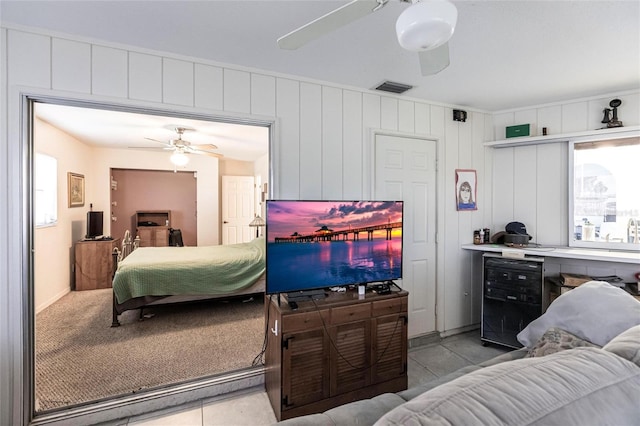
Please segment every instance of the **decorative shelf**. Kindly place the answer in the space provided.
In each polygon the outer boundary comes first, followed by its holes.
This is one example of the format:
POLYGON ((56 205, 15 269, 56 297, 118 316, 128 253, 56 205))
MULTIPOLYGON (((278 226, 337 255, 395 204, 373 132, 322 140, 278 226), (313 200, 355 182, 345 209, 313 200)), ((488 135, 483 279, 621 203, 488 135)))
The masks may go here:
POLYGON ((631 126, 627 127, 608 128, 579 132, 560 134, 556 135, 536 136, 525 136, 487 142, 483 146, 497 148, 529 145, 538 144, 551 143, 572 141, 579 142, 584 142, 609 139, 616 139, 628 137, 640 136, 640 126, 631 126))

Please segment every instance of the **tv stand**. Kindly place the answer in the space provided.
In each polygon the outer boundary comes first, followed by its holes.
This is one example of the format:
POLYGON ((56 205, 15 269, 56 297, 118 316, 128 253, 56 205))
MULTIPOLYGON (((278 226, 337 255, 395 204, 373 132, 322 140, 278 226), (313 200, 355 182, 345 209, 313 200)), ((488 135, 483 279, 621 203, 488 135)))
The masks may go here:
POLYGON ((351 401, 368 398, 387 392, 397 392, 407 388, 407 356, 408 292, 393 286, 389 294, 383 295, 371 292, 361 296, 356 289, 350 289, 345 292, 330 292, 321 300, 297 300, 297 309, 293 309, 287 304, 280 304, 276 297, 265 295, 265 306, 268 332, 265 359, 265 385, 269 399, 278 420, 324 411, 351 401))

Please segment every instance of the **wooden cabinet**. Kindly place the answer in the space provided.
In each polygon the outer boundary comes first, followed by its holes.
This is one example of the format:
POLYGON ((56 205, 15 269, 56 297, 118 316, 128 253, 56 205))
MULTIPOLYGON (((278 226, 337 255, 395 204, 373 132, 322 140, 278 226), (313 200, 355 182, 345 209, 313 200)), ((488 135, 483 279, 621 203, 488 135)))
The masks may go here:
POLYGON ((137 228, 137 235, 140 239, 140 247, 161 247, 168 246, 169 240, 169 228, 165 226, 141 226, 137 228))
POLYGON ((112 287, 113 263, 112 253, 114 248, 118 246, 119 239, 113 240, 96 240, 78 241, 75 245, 75 290, 87 290, 108 288, 112 287))
POLYGON ((163 247, 169 245, 169 228, 171 225, 171 211, 167 210, 150 210, 148 211, 137 211, 135 216, 136 230, 136 236, 140 238, 140 247, 163 247))
POLYGON ((267 339, 265 383, 268 395, 276 416, 280 420, 323 411, 342 404, 388 392, 396 392, 407 388, 407 320, 408 292, 399 290, 385 296, 371 293, 359 297, 356 290, 343 293, 332 293, 324 300, 312 302, 298 302, 299 307, 294 312, 285 301, 279 304, 275 296, 265 296, 265 307, 270 331, 267 339))

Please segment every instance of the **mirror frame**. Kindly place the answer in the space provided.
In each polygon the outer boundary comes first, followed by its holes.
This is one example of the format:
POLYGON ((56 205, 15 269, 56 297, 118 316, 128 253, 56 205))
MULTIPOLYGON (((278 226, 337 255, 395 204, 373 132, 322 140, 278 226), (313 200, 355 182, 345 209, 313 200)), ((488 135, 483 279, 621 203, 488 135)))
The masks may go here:
POLYGON ((22 251, 25 261, 22 267, 22 367, 21 371, 14 372, 22 383, 22 412, 23 422, 30 425, 79 423, 92 424, 112 421, 122 417, 124 406, 128 417, 212 397, 237 389, 258 386, 264 382, 264 367, 252 367, 220 376, 196 379, 180 384, 147 390, 131 395, 115 396, 106 400, 93 401, 85 404, 67 406, 47 412, 37 412, 35 405, 35 275, 34 264, 35 260, 33 187, 34 183, 34 135, 35 103, 51 103, 60 105, 110 110, 143 114, 158 115, 205 121, 217 121, 236 124, 255 125, 269 128, 268 157, 269 181, 267 198, 271 198, 277 184, 274 180, 276 119, 254 118, 250 116, 227 113, 215 115, 200 110, 143 106, 135 102, 125 103, 99 102, 85 99, 67 98, 53 95, 23 92, 20 96, 21 107, 20 128, 20 150, 23 167, 22 176, 23 230, 22 251))

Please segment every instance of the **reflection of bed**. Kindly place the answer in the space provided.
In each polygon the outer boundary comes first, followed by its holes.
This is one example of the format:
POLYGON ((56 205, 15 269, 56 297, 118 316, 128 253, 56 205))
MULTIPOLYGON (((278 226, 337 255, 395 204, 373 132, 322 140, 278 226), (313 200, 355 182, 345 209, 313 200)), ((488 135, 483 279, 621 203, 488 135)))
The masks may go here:
POLYGON ((228 245, 196 247, 151 247, 137 248, 118 263, 113 282, 113 317, 112 326, 119 326, 118 315, 128 310, 141 308, 146 306, 204 299, 211 299, 264 292, 265 250, 264 238, 259 238, 251 242, 228 245))

